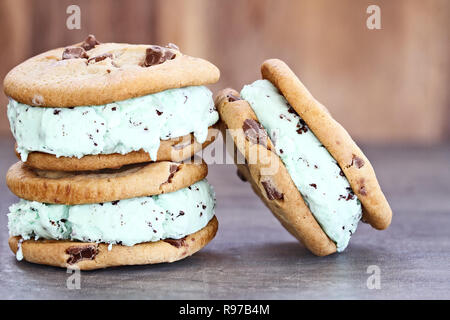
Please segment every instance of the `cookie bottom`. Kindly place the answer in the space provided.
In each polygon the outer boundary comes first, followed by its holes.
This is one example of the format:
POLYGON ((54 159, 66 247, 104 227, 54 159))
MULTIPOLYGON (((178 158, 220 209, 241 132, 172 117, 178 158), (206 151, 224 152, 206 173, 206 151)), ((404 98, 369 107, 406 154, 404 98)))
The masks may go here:
MULTIPOLYGON (((140 150, 121 155, 117 153, 111 154, 87 155, 81 158, 71 157, 57 157, 51 154, 40 152, 32 152, 28 155, 28 159, 25 163, 29 166, 36 169, 52 171, 65 171, 69 172, 78 171, 92 171, 104 169, 116 169, 126 165, 153 161, 145 150, 140 150)), ((165 140, 161 140, 157 155, 157 161, 167 161, 180 162, 191 157, 196 153, 209 145, 216 139, 218 132, 214 125, 208 128, 208 135, 206 141, 202 144, 196 141, 192 133, 182 137, 165 140)), ((16 150, 16 155, 20 160, 20 155, 16 150)))
POLYGON ((100 243, 89 243, 69 241, 53 240, 26 240, 21 242, 22 238, 17 236, 9 238, 9 247, 15 255, 20 248, 23 259, 29 262, 65 268, 78 268, 81 270, 91 270, 103 268, 127 265, 136 265, 153 264, 178 261, 191 255, 198 251, 208 244, 214 237, 218 228, 218 221, 214 216, 205 227, 200 230, 181 239, 176 240, 172 239, 167 239, 155 242, 149 242, 138 244, 133 246, 113 245, 108 249, 108 244, 100 243))

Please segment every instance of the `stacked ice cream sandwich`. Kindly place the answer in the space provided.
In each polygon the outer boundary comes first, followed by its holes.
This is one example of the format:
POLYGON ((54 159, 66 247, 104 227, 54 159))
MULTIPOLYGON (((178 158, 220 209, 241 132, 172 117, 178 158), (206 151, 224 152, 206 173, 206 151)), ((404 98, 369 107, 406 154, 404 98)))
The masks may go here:
POLYGON ((21 161, 13 165, 7 173, 7 184, 11 191, 20 198, 19 202, 11 206, 7 221, 10 233, 9 246, 18 258, 31 262, 62 267, 77 267, 83 270, 123 265, 146 264, 175 261, 191 255, 206 245, 215 235, 218 225, 214 215, 215 201, 214 191, 206 180, 207 166, 201 161, 182 162, 213 141, 216 135, 214 126, 218 119, 211 91, 204 86, 219 80, 219 70, 210 62, 182 54, 174 44, 166 46, 99 43, 92 34, 84 41, 69 47, 51 50, 29 59, 10 71, 4 81, 5 94, 10 98, 7 111, 12 132, 16 142, 16 152, 21 161))

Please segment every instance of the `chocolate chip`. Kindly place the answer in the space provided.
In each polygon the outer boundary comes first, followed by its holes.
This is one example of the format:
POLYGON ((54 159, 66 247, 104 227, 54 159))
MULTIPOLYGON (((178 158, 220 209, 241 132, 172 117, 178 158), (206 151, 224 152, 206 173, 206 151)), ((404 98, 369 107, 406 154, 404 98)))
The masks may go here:
POLYGON ((157 115, 160 116, 164 113, 158 110, 156 110, 157 115))
POLYGON ((284 198, 284 194, 278 191, 271 181, 267 180, 261 182, 266 192, 267 198, 270 200, 283 200, 284 198))
POLYGON ((296 111, 292 108, 293 107, 289 105, 288 112, 292 114, 296 114, 296 111))
POLYGON ((242 100, 241 98, 236 96, 232 94, 227 94, 227 96, 226 96, 228 100, 228 102, 232 102, 240 100, 242 100))
POLYGON ((169 183, 173 180, 172 179, 177 171, 179 170, 179 166, 175 164, 171 164, 169 170, 169 177, 168 175, 167 183, 169 183))
POLYGON ((170 173, 174 173, 178 171, 178 165, 174 164, 171 164, 170 167, 170 173))
POLYGON ((149 67, 155 65, 161 64, 168 60, 171 60, 175 58, 176 54, 171 51, 171 50, 158 46, 151 46, 146 49, 146 55, 145 60, 143 64, 144 67, 149 67))
POLYGON ((117 205, 120 201, 121 200, 118 200, 110 202, 113 204, 111 205, 117 205))
POLYGON ((353 154, 352 157, 352 162, 350 166, 356 165, 356 166, 358 169, 364 166, 364 160, 353 154))
POLYGON ((308 127, 306 123, 303 119, 299 119, 299 121, 297 125, 297 133, 299 134, 306 133, 308 131, 308 127))
POLYGON ((260 144, 264 146, 267 146, 267 134, 265 130, 260 123, 252 119, 246 119, 244 122, 243 127, 242 127, 245 135, 247 139, 248 140, 254 144, 260 144))
POLYGON ((202 205, 202 207, 204 210, 208 207, 206 205, 202 205))
POLYGON ((367 191, 365 187, 366 186, 361 186, 359 192, 361 195, 365 196, 367 195, 367 191))
POLYGON ((54 115, 58 115, 61 111, 62 110, 55 109, 53 112, 54 115))
POLYGON ((352 200, 353 200, 355 196, 354 197, 353 189, 352 191, 351 187, 347 187, 346 189, 348 192, 347 196, 343 195, 340 195, 338 200, 339 200, 343 199, 347 201, 352 200))
POLYGON ((313 183, 311 184, 310 185, 310 186, 316 189, 317 189, 317 185, 313 183))
POLYGON ((67 259, 67 264, 74 264, 80 261, 85 260, 91 260, 95 259, 95 258, 98 253, 98 246, 96 245, 90 245, 86 246, 74 246, 67 248, 65 252, 71 256, 67 259))
POLYGON ((182 216, 186 213, 184 211, 180 210, 179 212, 179 216, 182 216))
POLYGON ((240 170, 238 168, 237 172, 237 176, 244 182, 248 182, 247 181, 246 177, 242 174, 240 170))
POLYGON ((113 55, 110 53, 106 53, 99 55, 88 59, 88 63, 92 61, 97 62, 103 61, 104 60, 108 58, 113 58, 113 55))
POLYGON ((179 248, 183 246, 186 246, 186 237, 179 239, 164 239, 163 241, 168 243, 173 246, 177 248, 179 248))
POLYGON ((90 34, 83 42, 80 46, 86 51, 90 50, 96 46, 96 45, 100 44, 96 39, 94 35, 90 34))
POLYGON ((280 119, 282 120, 286 120, 290 122, 293 121, 287 117, 286 116, 286 115, 282 113, 281 115, 280 113, 280 119))
POLYGON ((81 58, 86 59, 89 57, 88 56, 84 49, 80 47, 66 47, 63 52, 62 57, 63 60, 70 59, 76 59, 81 58))

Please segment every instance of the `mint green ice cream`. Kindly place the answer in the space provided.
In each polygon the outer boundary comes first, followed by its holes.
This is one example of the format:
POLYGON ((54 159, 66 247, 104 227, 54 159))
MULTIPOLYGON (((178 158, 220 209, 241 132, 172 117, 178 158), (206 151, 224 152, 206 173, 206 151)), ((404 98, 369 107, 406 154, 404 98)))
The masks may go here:
POLYGON ((198 231, 207 225, 214 215, 215 203, 215 192, 205 179, 186 188, 165 194, 96 204, 72 205, 45 204, 37 202, 22 200, 9 208, 8 221, 8 227, 11 236, 20 236, 26 240, 31 239, 78 240, 84 242, 97 242, 130 246, 139 243, 156 241, 169 238, 178 239, 198 231))
POLYGON ((166 140, 193 133, 199 143, 205 142, 209 127, 218 121, 218 114, 215 109, 211 91, 203 86, 193 86, 167 90, 157 93, 98 106, 78 106, 74 108, 52 108, 32 107, 10 99, 7 112, 12 133, 16 140, 22 161, 26 161, 29 153, 35 151, 39 151, 59 156, 80 158, 86 155, 108 154, 117 153, 124 154, 142 149, 150 154, 151 160, 156 160, 157 154, 161 140, 166 140))
POLYGON ((355 232, 362 213, 360 202, 354 194, 347 180, 336 161, 292 108, 284 97, 272 83, 266 80, 257 80, 253 84, 244 86, 241 92, 242 98, 248 101, 257 116, 259 121, 266 130, 275 146, 275 151, 282 160, 292 179, 315 218, 329 238, 336 243, 338 253, 342 251, 347 247, 351 235, 355 232))

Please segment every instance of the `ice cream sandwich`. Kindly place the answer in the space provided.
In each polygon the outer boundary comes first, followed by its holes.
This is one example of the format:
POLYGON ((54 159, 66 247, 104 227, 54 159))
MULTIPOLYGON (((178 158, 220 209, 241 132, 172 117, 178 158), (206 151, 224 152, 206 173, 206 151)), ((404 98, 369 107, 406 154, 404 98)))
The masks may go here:
POLYGON ((116 170, 102 170, 90 172, 76 172, 46 171, 32 168, 21 162, 14 164, 7 173, 7 184, 11 191, 20 198, 19 202, 11 206, 8 216, 9 246, 18 259, 40 264, 89 270, 116 266, 150 264, 176 261, 192 255, 210 242, 216 234, 218 223, 214 215, 215 203, 215 193, 205 178, 207 174, 207 167, 204 162, 180 163, 164 161, 152 163, 128 165, 116 170))
POLYGON ((219 81, 220 71, 208 61, 183 54, 175 45, 161 46, 118 43, 100 43, 91 35, 81 43, 48 51, 31 58, 17 66, 8 73, 4 81, 4 90, 9 99, 7 114, 16 143, 16 151, 21 160, 30 166, 41 170, 79 171, 118 168, 124 165, 154 161, 183 161, 213 141, 217 133, 213 126, 218 120, 211 91, 205 86, 219 81))
POLYGON ((287 230, 316 255, 323 256, 342 251, 346 248, 361 219, 377 229, 386 229, 391 221, 392 211, 379 185, 372 165, 344 128, 332 117, 329 111, 312 96, 289 67, 282 60, 272 59, 264 62, 261 69, 263 79, 245 86, 240 93, 232 89, 221 90, 216 97, 216 106, 219 112, 224 135, 234 141, 233 153, 241 177, 250 182, 254 190, 287 230))

